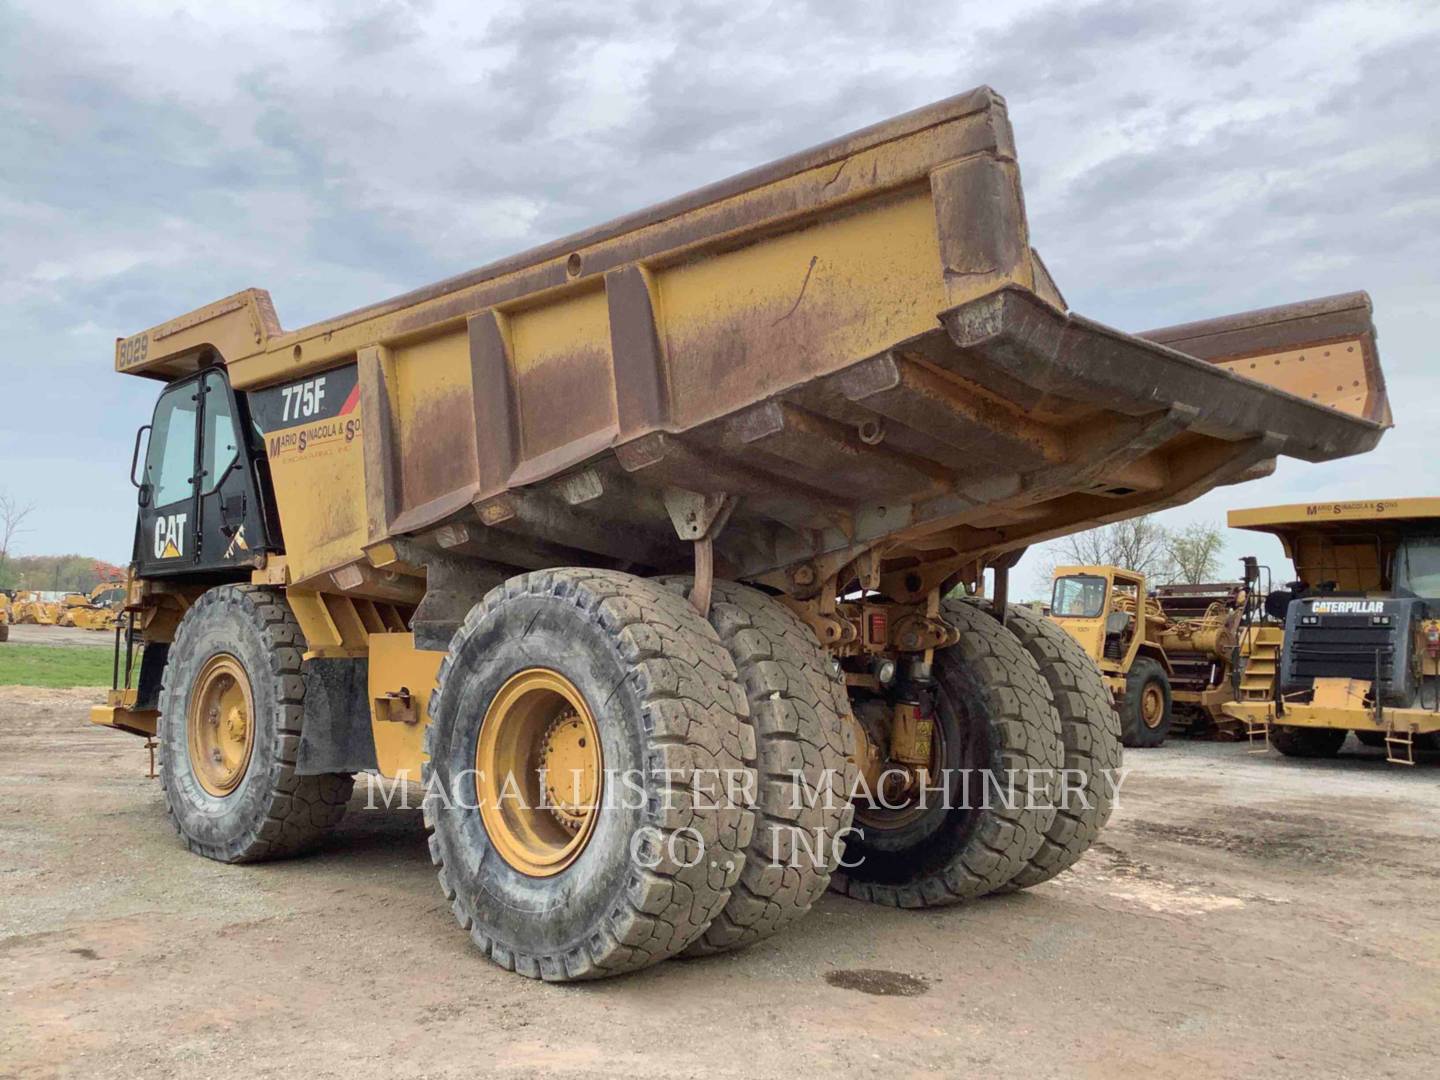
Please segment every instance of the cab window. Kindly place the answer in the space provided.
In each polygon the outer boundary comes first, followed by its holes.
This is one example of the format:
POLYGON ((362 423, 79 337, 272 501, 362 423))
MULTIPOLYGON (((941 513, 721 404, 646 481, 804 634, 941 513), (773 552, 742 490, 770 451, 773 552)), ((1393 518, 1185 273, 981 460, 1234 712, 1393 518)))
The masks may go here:
POLYGON ((1057 617, 1082 618, 1098 618, 1104 611, 1106 591, 1106 578, 1094 575, 1068 575, 1055 580, 1052 598, 1052 615, 1057 617))
POLYGON ((166 506, 190 498, 193 493, 192 481, 195 469, 196 437, 196 400, 193 385, 178 388, 163 395, 157 405, 147 455, 145 481, 152 489, 151 506, 166 506))
POLYGON ((219 486, 238 457, 238 433, 224 379, 216 373, 206 375, 204 463, 205 473, 203 494, 209 494, 219 486))
POLYGON ((1419 597, 1430 599, 1440 598, 1440 537, 1410 537, 1401 542, 1394 557, 1394 584, 1397 591, 1409 592, 1419 597))

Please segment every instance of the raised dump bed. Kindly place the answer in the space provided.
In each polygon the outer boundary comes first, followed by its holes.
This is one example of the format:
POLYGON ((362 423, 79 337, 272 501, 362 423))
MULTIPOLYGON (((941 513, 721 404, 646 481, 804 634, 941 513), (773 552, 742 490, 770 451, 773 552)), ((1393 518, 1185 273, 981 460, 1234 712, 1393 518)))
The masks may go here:
POLYGON ((1003 602, 1007 569, 1031 542, 1190 500, 1215 486, 1266 474, 1281 453, 1316 462, 1369 450, 1390 423, 1366 297, 1359 293, 1138 336, 1073 316, 1031 246, 1004 101, 981 88, 576 236, 309 328, 282 331, 266 293, 251 289, 117 343, 117 370, 164 380, 143 462, 129 616, 147 648, 95 721, 157 738, 167 807, 191 849, 224 862, 274 858, 316 844, 344 810, 356 773, 425 779, 430 847, 447 900, 479 948, 503 966, 546 979, 590 978, 760 941, 800 916, 827 886, 888 906, 928 907, 1046 881, 1078 860, 1109 818, 1119 727, 1096 663, 1056 625, 1003 602), (1077 803, 1050 802, 1060 769, 1082 781, 1077 803), (987 776, 1010 795, 976 806, 970 780, 987 776), (955 598, 953 586, 979 587, 996 570, 988 602, 955 598))
POLYGON ((1130 336, 1070 313, 1031 246, 1004 100, 981 88, 641 212, 441 283, 302 329, 282 332, 266 293, 251 289, 118 344, 118 370, 169 379, 222 359, 235 389, 257 392, 355 363, 365 435, 335 457, 310 461, 276 437, 301 426, 276 418, 266 427, 288 557, 296 581, 339 568, 381 539, 466 524, 466 552, 520 567, 570 551, 654 568, 689 559, 658 496, 668 486, 741 497, 716 546, 721 566, 736 577, 761 578, 821 557, 833 567, 882 542, 886 566, 944 563, 946 572, 1063 533, 1193 499, 1212 487, 1263 473, 1280 453, 1316 462, 1370 449, 1390 422, 1367 300, 1361 293, 1130 336))

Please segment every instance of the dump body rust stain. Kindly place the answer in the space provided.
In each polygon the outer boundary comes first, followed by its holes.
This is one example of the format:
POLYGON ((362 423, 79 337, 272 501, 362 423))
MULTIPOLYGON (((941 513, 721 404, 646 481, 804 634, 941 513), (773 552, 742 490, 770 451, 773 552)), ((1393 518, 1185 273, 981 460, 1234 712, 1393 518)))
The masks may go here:
POLYGON ((876 996, 901 996, 910 997, 922 995, 930 988, 924 979, 904 973, 877 969, 844 969, 828 972, 824 977, 827 983, 837 988, 857 991, 876 996))

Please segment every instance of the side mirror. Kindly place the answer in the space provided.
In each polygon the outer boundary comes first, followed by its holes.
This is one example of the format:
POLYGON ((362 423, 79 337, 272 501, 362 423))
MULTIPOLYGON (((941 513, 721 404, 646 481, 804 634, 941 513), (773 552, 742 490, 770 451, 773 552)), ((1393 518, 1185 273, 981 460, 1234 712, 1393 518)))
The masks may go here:
POLYGON ((152 430, 152 424, 146 424, 137 429, 132 452, 132 459, 130 473, 131 484, 142 492, 141 505, 148 504, 148 499, 144 496, 149 484, 144 484, 136 478, 136 471, 140 457, 141 437, 152 430))

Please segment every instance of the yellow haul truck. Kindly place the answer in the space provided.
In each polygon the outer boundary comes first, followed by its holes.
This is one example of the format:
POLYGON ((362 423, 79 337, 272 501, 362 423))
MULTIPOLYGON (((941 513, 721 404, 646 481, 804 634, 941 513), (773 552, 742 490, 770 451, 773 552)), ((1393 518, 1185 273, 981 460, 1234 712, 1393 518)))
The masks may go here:
POLYGON ((1328 757, 1337 754, 1350 730, 1366 745, 1385 748, 1392 763, 1414 764, 1416 750, 1440 750, 1440 498, 1404 498, 1275 506, 1229 512, 1229 526, 1277 535, 1293 562, 1297 580, 1267 597, 1267 607, 1280 624, 1258 634, 1241 681, 1239 698, 1224 709, 1289 757, 1328 757))
POLYGON ((1233 673, 1246 639, 1249 595, 1243 583, 1162 586, 1148 593, 1145 575, 1118 567, 1106 566, 1061 566, 1054 570, 1050 618, 1072 635, 1097 663, 1110 690, 1120 719, 1123 744, 1128 747, 1160 747, 1177 722, 1198 731, 1231 724, 1220 707, 1234 696, 1233 673))
POLYGON ((292 854, 314 844, 345 810, 355 772, 423 779, 431 853, 456 919, 488 957, 525 975, 563 981, 756 942, 796 919, 827 886, 881 904, 924 908, 1046 880, 1082 854, 1109 815, 1108 772, 1119 764, 1118 727, 1094 663, 1056 626, 1005 604, 1008 569, 1028 543, 1193 499, 1208 489, 1268 473, 1280 453, 1315 462, 1370 450, 1390 423, 1367 298, 1359 293, 1133 336, 1072 315, 1030 244, 1005 103, 981 88, 479 270, 299 330, 282 330, 267 293, 249 289, 117 342, 116 370, 161 384, 153 420, 137 434, 132 472, 140 508, 124 641, 146 646, 94 720, 158 739, 165 800, 183 841, 197 853, 231 863, 292 854), (1313 392, 1293 355, 1332 341, 1345 377, 1313 392), (1062 767, 1085 788, 1061 810, 1039 790, 1062 767), (990 569, 998 585, 989 602, 941 599, 990 569), (980 775, 1007 785, 1004 798, 980 799, 980 775))

